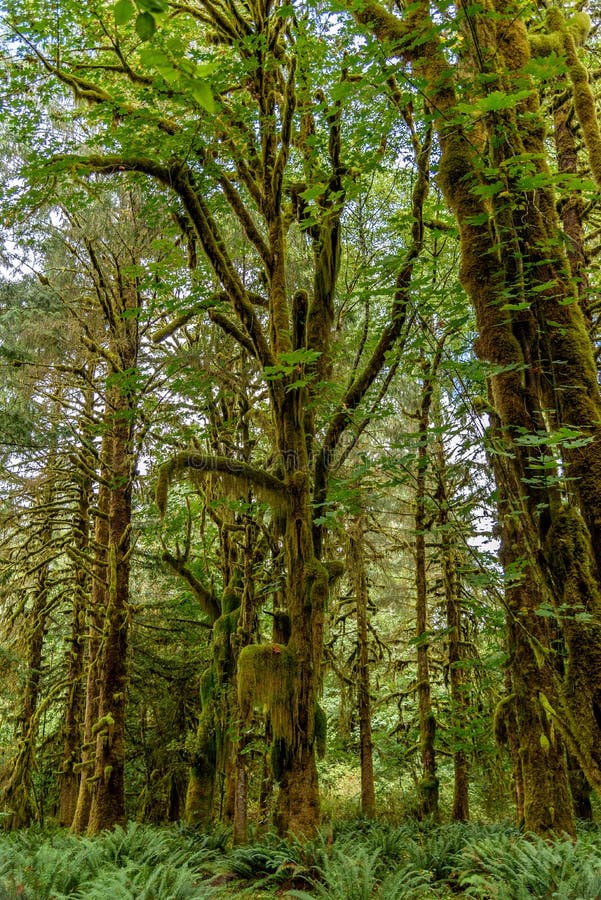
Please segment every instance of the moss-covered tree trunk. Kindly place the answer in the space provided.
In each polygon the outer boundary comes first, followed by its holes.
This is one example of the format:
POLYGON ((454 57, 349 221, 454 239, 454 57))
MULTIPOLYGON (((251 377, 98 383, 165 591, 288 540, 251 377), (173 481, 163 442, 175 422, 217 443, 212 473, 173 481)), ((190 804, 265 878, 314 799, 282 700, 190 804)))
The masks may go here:
POLYGON ((453 821, 469 821, 469 760, 465 746, 469 726, 467 688, 464 677, 465 656, 462 635, 463 606, 461 601, 457 559, 457 541, 449 515, 450 503, 445 449, 440 422, 436 422, 438 433, 435 444, 437 523, 440 529, 440 547, 442 575, 446 605, 447 629, 447 653, 452 716, 451 728, 456 732, 452 742, 457 745, 453 750, 454 781, 453 800, 453 821))
MULTIPOLYGON (((3 770, 0 785, 0 799, 7 814, 2 823, 4 828, 11 829, 26 828, 33 822, 36 812, 33 791, 33 779, 36 761, 36 740, 38 732, 38 709, 41 687, 44 645, 49 609, 49 598, 48 587, 50 564, 48 559, 42 560, 37 572, 32 593, 31 605, 26 622, 26 679, 16 723, 16 755, 3 770)), ((46 546, 50 541, 51 529, 49 525, 41 531, 42 554, 47 557, 48 553, 46 546)), ((46 501, 50 500, 50 492, 46 491, 46 501)))
POLYGON ((496 473, 501 544, 500 558, 506 574, 505 598, 507 617, 509 664, 511 676, 511 714, 515 717, 518 759, 514 764, 518 808, 523 794, 523 827, 540 835, 575 834, 575 825, 569 789, 565 744, 551 713, 557 702, 556 677, 552 645, 553 632, 549 619, 539 614, 539 610, 549 600, 546 585, 534 558, 524 553, 535 537, 524 533, 526 519, 514 491, 512 495, 506 487, 512 479, 498 470, 505 466, 513 467, 514 462, 496 453, 491 462, 496 473))
POLYGON ((107 323, 111 330, 112 351, 120 366, 107 376, 105 399, 105 426, 109 433, 108 449, 109 455, 106 466, 108 484, 107 587, 97 674, 99 684, 98 703, 98 717, 92 728, 95 745, 94 770, 87 783, 92 785, 92 797, 87 828, 89 835, 125 823, 125 709, 127 689, 127 664, 131 539, 132 485, 135 469, 134 437, 138 396, 131 386, 131 373, 136 371, 139 344, 137 314, 141 304, 136 285, 130 274, 118 268, 119 288, 112 296, 112 316, 107 323))
POLYGON ((357 629, 357 698, 359 721, 361 785, 361 813, 367 818, 374 818, 376 813, 371 712, 369 649, 368 616, 368 603, 369 599, 364 547, 364 519, 359 515, 352 524, 349 536, 349 573, 352 581, 355 598, 357 629))
POLYGON ((431 532, 432 518, 427 511, 427 479, 430 466, 430 414, 437 371, 440 363, 444 339, 442 339, 432 360, 427 360, 423 349, 419 352, 423 376, 420 401, 417 416, 417 454, 415 480, 414 544, 415 560, 416 614, 417 686, 422 776, 419 787, 420 799, 420 815, 437 819, 438 815, 439 784, 436 772, 436 758, 435 745, 436 723, 431 697, 429 650, 428 597, 426 535, 431 532))
POLYGON ((525 820, 524 801, 524 780, 519 750, 519 742, 516 705, 516 696, 513 689, 511 670, 508 664, 505 674, 506 695, 500 702, 495 718, 495 729, 497 742, 501 745, 507 744, 511 760, 516 812, 516 820, 518 827, 522 828, 525 820))
POLYGON ((112 442, 110 465, 108 471, 110 481, 108 542, 107 555, 107 605, 104 612, 99 649, 99 662, 97 674, 99 684, 98 717, 92 728, 95 745, 94 770, 87 783, 92 785, 92 795, 87 830, 90 835, 125 822, 125 789, 124 776, 125 754, 125 706, 127 682, 127 647, 131 513, 132 452, 131 443, 131 407, 124 392, 118 389, 109 392, 107 400, 112 442))
POLYGON ((327 570, 314 556, 312 538, 311 496, 304 433, 296 429, 299 440, 286 457, 289 461, 289 470, 286 475, 287 493, 289 500, 285 541, 287 589, 286 596, 291 631, 288 649, 293 656, 295 675, 292 683, 291 710, 293 727, 289 735, 284 736, 286 744, 282 757, 279 792, 275 817, 277 829, 283 834, 310 835, 317 829, 320 817, 320 810, 315 752, 315 712, 321 687, 324 611, 328 590, 327 570))
POLYGON ((103 625, 103 612, 106 607, 108 598, 107 593, 108 562, 107 557, 109 531, 108 527, 109 505, 108 471, 106 467, 110 445, 109 433, 105 428, 100 457, 103 464, 100 472, 101 478, 97 492, 94 534, 94 549, 90 598, 86 616, 88 625, 85 666, 86 678, 81 759, 77 767, 80 773, 79 787, 76 806, 70 830, 77 834, 83 834, 87 828, 91 801, 91 788, 87 784, 94 771, 94 726, 98 719, 99 689, 99 669, 100 637, 103 625))
MULTIPOLYGON (((565 807, 565 766, 544 728, 543 720, 557 711, 541 713, 553 679, 547 670, 542 674, 537 660, 552 650, 536 609, 549 596, 545 589, 550 579, 541 545, 559 508, 557 493, 540 476, 543 451, 539 434, 565 424, 586 438, 562 448, 566 473, 572 480, 573 495, 586 522, 596 564, 601 557, 601 404, 590 342, 569 274, 546 159, 545 130, 535 86, 524 73, 530 57, 528 37, 520 8, 503 3, 468 14, 476 59, 488 69, 483 96, 493 89, 514 97, 516 101, 501 111, 492 109, 485 117, 490 165, 504 188, 491 192, 491 203, 482 200, 482 174, 467 118, 457 123, 457 97, 453 68, 447 61, 426 4, 416 4, 400 19, 376 2, 367 1, 354 15, 371 28, 381 41, 404 57, 422 79, 436 125, 441 154, 438 181, 459 226, 462 256, 460 278, 475 308, 479 336, 476 346, 479 355, 497 369, 491 380, 492 404, 498 416, 504 451, 514 460, 507 471, 498 471, 497 483, 510 503, 506 514, 522 521, 518 528, 504 521, 504 563, 511 582, 519 569, 521 587, 511 585, 509 601, 512 635, 512 667, 525 794, 525 828, 546 833, 554 827, 572 832, 574 823, 560 811, 565 807), (542 757, 535 743, 541 737, 545 750, 549 742, 553 759, 542 757), (541 782, 541 766, 546 766, 552 777, 541 782), (528 186, 530 170, 536 172, 537 185, 528 186), (511 169, 515 160, 522 160, 524 170, 511 169), (527 435, 536 436, 529 447, 527 435), (561 816, 553 827, 553 814, 561 816)), ((560 11, 551 9, 547 20, 557 51, 565 53, 577 110, 592 164, 600 144, 590 89, 560 11)), ((574 743, 590 747, 590 736, 598 730, 592 699, 596 684, 581 707, 580 729, 573 733, 574 743)), ((581 653, 569 659, 572 670, 591 685, 592 674, 581 653)), ((580 627, 580 640, 590 640, 590 628, 580 627)), ((474 89, 477 95, 483 82, 474 72, 474 89)), ((564 711, 563 731, 574 719, 564 711)), ((597 769, 589 753, 589 773, 597 769)))
MULTIPOLYGON (((81 761, 84 708, 84 673, 86 642, 86 613, 90 588, 89 567, 90 522, 91 518, 90 509, 93 487, 91 473, 94 468, 94 461, 83 442, 79 451, 82 456, 84 465, 77 474, 78 490, 78 502, 73 524, 73 546, 70 551, 74 561, 75 572, 71 632, 68 660, 68 684, 63 727, 63 756, 58 780, 59 790, 58 821, 61 826, 70 827, 74 819, 79 791, 80 775, 78 767, 81 761)), ((87 390, 85 400, 85 416, 88 422, 92 411, 93 391, 87 390)), ((89 431, 86 421, 83 426, 83 434, 87 436, 89 431)))

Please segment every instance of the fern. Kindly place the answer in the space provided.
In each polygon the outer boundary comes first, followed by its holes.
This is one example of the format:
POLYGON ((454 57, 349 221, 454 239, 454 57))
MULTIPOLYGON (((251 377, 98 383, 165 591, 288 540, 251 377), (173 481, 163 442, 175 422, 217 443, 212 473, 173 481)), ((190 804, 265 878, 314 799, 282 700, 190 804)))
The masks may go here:
POLYGON ((549 900, 587 900, 601 893, 601 850, 597 842, 584 839, 576 845, 571 841, 559 841, 551 845, 536 837, 523 838, 495 836, 476 843, 463 853, 463 873, 459 882, 470 898, 493 898, 497 900, 529 900, 534 897, 549 900))
POLYGON ((379 894, 382 900, 428 900, 436 896, 433 889, 431 872, 416 869, 409 865, 391 875, 382 883, 379 894))
POLYGON ((312 879, 312 892, 290 890, 286 896, 306 900, 310 897, 322 898, 322 900, 370 900, 378 888, 378 851, 370 853, 363 847, 358 846, 355 855, 349 856, 343 849, 334 846, 331 857, 325 859, 320 875, 320 880, 312 879))

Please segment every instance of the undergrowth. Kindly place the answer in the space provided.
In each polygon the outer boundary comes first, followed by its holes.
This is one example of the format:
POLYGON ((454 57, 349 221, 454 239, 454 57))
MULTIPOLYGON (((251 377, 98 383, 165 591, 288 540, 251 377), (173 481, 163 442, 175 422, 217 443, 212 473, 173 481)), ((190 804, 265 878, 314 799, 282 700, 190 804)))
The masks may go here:
POLYGON ((295 898, 301 900, 449 900, 457 897, 472 900, 601 900, 601 829, 584 828, 577 843, 562 839, 551 843, 522 835, 513 827, 452 824, 438 827, 411 822, 398 826, 358 821, 338 826, 331 835, 320 835, 308 842, 287 841, 268 833, 246 846, 231 849, 227 830, 202 833, 190 828, 146 826, 134 823, 94 839, 34 828, 0 836, 0 900, 187 900, 191 898, 295 898))

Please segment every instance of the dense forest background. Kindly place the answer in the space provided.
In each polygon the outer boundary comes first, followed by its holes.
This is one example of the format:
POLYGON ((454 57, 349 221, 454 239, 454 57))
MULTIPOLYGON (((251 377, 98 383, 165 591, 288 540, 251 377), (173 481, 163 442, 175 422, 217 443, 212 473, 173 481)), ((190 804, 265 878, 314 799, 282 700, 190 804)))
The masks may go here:
POLYGON ((266 830, 308 841, 357 816, 426 823, 509 820, 541 838, 576 834, 576 820, 592 820, 601 784, 601 400, 598 359, 601 144, 596 93, 598 9, 506 2, 380 4, 377 0, 295 3, 261 0, 126 0, 86 3, 6 0, 2 3, 0 381, 0 803, 6 831, 54 823, 88 837, 133 821, 230 828, 235 847, 266 830))

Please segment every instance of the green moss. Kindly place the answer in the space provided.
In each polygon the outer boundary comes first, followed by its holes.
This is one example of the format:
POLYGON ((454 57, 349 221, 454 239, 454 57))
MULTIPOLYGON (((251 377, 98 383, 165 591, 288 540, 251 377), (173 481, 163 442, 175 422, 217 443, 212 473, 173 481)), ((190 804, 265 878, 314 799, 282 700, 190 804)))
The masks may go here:
POLYGON ((115 725, 115 721, 110 712, 105 715, 97 720, 92 727, 92 734, 94 735, 106 730, 107 731, 115 725))
POLYGON ((290 762, 290 754, 288 746, 286 742, 283 738, 276 738, 272 743, 270 750, 270 763, 273 776, 276 782, 280 782, 285 772, 289 768, 290 762))
POLYGON ((231 613, 239 608, 241 603, 241 592, 235 589, 231 589, 228 587, 223 594, 221 604, 222 613, 225 614, 231 613))
POLYGON ((217 757, 217 739, 215 727, 215 722, 213 709, 209 705, 202 713, 200 718, 195 740, 192 751, 193 756, 192 763, 195 768, 205 770, 214 769, 217 757))
POLYGON ((325 565, 316 559, 313 559, 305 565, 305 578, 308 585, 308 598, 311 604, 319 608, 325 606, 328 597, 329 587, 329 577, 328 570, 325 565))
POLYGON ((212 699, 214 697, 216 685, 216 674, 214 666, 211 666, 202 673, 200 680, 199 688, 201 703, 203 709, 212 699))
POLYGON ((316 704, 315 711, 314 734, 315 732, 315 744, 318 758, 323 759, 326 753, 327 737, 327 719, 324 709, 318 704, 316 704))
POLYGON ((529 40, 532 57, 545 57, 560 53, 562 48, 562 42, 560 36, 556 34, 541 33, 537 34, 536 33, 529 36, 529 40))
POLYGON ((324 563, 328 576, 328 581, 330 585, 343 576, 345 569, 345 564, 338 560, 329 560, 324 563))
POLYGON ((591 18, 585 11, 578 11, 567 21, 567 27, 577 48, 584 45, 589 35, 591 28, 591 18))
POLYGON ((243 579, 242 574, 237 568, 233 574, 224 590, 221 602, 221 608, 222 614, 227 614, 233 612, 239 608, 241 604, 243 584, 243 579))
POLYGON ((550 566, 555 578, 563 582, 577 570, 580 576, 584 576, 591 569, 591 554, 587 529, 585 524, 577 509, 570 507, 565 507, 560 513, 553 524, 548 537, 547 546, 547 554, 550 566))
POLYGON ((515 694, 511 693, 500 700, 495 709, 494 714, 493 725, 495 740, 498 745, 503 746, 507 744, 509 731, 509 718, 514 715, 515 707, 515 694))
POLYGON ((242 649, 238 661, 238 689, 240 710, 243 719, 248 720, 255 707, 264 708, 270 713, 274 737, 283 739, 292 744, 295 734, 296 682, 296 659, 286 646, 278 644, 250 645, 242 649))
POLYGON ((224 614, 217 619, 213 627, 213 656, 216 668, 218 680, 223 681, 229 680, 233 674, 235 661, 232 646, 232 635, 236 632, 241 609, 237 608, 230 612, 224 614))
POLYGON ((601 133, 598 122, 594 95, 589 83, 588 71, 578 58, 577 48, 585 42, 590 30, 590 19, 586 13, 578 12, 566 23, 563 15, 557 7, 550 7, 547 12, 548 39, 558 42, 565 55, 572 87, 575 108, 578 120, 582 130, 588 154, 591 171, 597 185, 601 187, 601 133))

